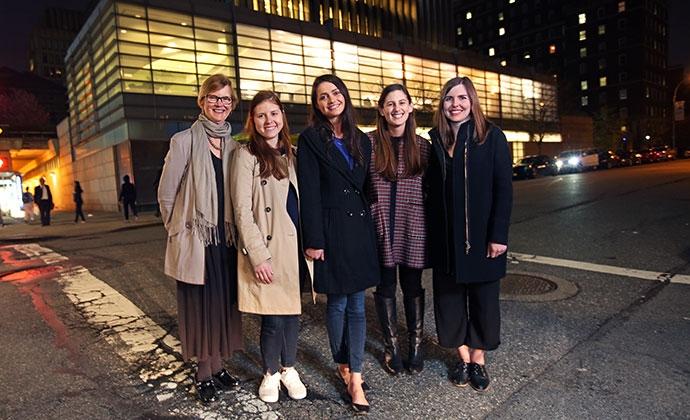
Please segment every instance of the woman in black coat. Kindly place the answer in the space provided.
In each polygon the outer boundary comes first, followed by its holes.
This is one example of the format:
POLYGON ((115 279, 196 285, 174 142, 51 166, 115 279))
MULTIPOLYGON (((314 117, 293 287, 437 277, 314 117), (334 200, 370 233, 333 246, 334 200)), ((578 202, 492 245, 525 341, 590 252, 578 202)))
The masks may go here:
POLYGON ((333 75, 321 75, 314 81, 311 96, 310 126, 300 135, 298 145, 298 180, 300 187, 300 206, 305 254, 314 261, 314 291, 327 294, 327 327, 332 355, 352 401, 352 408, 358 412, 369 412, 369 405, 363 390, 362 363, 366 333, 364 295, 366 289, 379 283, 379 272, 374 229, 363 189, 371 154, 371 146, 367 136, 356 127, 353 108, 348 90, 340 78, 333 75))
POLYGON ((75 181, 74 186, 73 199, 75 203, 75 219, 74 223, 78 223, 79 217, 81 217, 83 223, 85 223, 85 219, 84 214, 82 208, 83 204, 83 200, 82 196, 83 190, 81 186, 79 181, 75 181))
POLYGON ((477 391, 486 390, 490 382, 485 366, 485 351, 496 349, 500 343, 500 312, 499 303, 500 279, 505 276, 508 232, 512 203, 512 170, 510 153, 506 137, 500 129, 486 120, 480 106, 476 91, 469 78, 460 77, 449 80, 443 87, 434 120, 436 126, 429 132, 432 142, 432 149, 426 178, 431 261, 433 270, 434 306, 439 345, 456 349, 460 360, 450 372, 449 377, 454 384, 461 387, 469 384, 477 391))

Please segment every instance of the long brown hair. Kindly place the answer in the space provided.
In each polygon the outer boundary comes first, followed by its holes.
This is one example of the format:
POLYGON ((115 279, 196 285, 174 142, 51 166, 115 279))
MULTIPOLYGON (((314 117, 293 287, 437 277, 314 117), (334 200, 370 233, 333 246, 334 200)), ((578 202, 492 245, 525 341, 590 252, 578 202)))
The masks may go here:
MULTIPOLYGON (((392 84, 385 87, 382 92, 378 101, 378 110, 375 135, 377 140, 375 148, 375 171, 389 181, 395 181, 397 178, 397 169, 398 165, 397 154, 392 145, 388 124, 385 118, 381 113, 384 107, 387 96, 394 91, 401 91, 407 98, 410 107, 412 107, 412 102, 410 94, 404 85, 400 84, 392 84)), ((425 162, 422 162, 421 152, 416 140, 416 125, 413 108, 406 121, 403 136, 405 170, 402 177, 413 177, 419 175, 423 172, 425 162)))
POLYGON ((456 139, 451 126, 443 112, 444 101, 450 90, 459 85, 463 85, 466 89, 471 105, 470 115, 473 119, 475 124, 474 139, 478 144, 482 144, 486 139, 488 128, 488 122, 481 108, 479 98, 476 90, 471 80, 467 77, 456 77, 447 81, 442 88, 437 109, 434 115, 434 124, 440 133, 443 145, 448 149, 455 143, 456 139))
POLYGON ((267 178, 272 176, 279 180, 288 177, 288 166, 293 161, 294 155, 289 135, 289 129, 283 106, 278 96, 273 91, 259 91, 253 98, 250 104, 250 111, 245 126, 245 130, 249 138, 248 149, 257 159, 259 163, 260 178, 267 178), (253 120, 255 108, 264 101, 268 101, 277 105, 281 110, 283 125, 278 138, 278 147, 273 149, 257 131, 253 120), (280 158, 282 151, 286 155, 288 165, 280 158))
POLYGON ((330 122, 321 112, 318 108, 317 88, 322 83, 329 82, 336 86, 343 96, 345 104, 343 112, 340 116, 341 127, 343 134, 343 141, 347 149, 360 164, 364 161, 360 146, 360 139, 357 132, 355 112, 348 89, 344 83, 338 76, 331 74, 324 74, 316 78, 312 86, 311 95, 311 105, 309 117, 309 125, 317 129, 321 133, 325 133, 330 143, 333 133, 333 128, 330 122))

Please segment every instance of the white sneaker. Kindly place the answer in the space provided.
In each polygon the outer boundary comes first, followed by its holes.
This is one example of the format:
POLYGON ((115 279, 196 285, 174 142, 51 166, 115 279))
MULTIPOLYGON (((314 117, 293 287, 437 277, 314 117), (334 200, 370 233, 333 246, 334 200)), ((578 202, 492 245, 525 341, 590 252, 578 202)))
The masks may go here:
POLYGON ((259 388, 259 397, 262 401, 270 403, 277 402, 279 398, 279 393, 281 376, 280 372, 276 372, 276 373, 272 375, 268 374, 268 373, 264 375, 263 379, 259 388))
POLYGON ((296 371, 294 367, 290 367, 286 368, 283 368, 280 374, 280 380, 287 390, 290 397, 295 400, 299 400, 305 398, 307 394, 307 391, 305 386, 302 382, 297 371, 296 371))

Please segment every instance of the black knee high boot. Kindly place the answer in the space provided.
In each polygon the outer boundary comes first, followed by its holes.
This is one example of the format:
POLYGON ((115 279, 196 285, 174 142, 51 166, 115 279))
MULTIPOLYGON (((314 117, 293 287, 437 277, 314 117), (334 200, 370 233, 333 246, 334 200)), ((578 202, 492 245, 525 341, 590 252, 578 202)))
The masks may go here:
POLYGON ((396 301, 395 297, 391 298, 385 297, 377 293, 374 293, 375 304, 377 313, 381 326, 384 344, 384 367, 390 374, 395 375, 402 371, 403 367, 400 355, 400 349, 397 334, 397 320, 396 301))
POLYGON ((409 349, 407 367, 411 373, 418 373, 423 370, 424 364, 422 349, 423 334, 424 312, 424 290, 421 295, 414 297, 404 296, 404 308, 406 317, 409 339, 409 349))

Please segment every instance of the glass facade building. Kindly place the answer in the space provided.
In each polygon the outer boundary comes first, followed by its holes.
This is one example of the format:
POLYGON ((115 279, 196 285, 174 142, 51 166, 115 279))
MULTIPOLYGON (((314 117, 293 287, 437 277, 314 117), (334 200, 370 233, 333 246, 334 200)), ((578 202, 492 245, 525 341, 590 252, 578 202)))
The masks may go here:
POLYGON ((209 74, 222 73, 229 75, 243 103, 230 117, 235 134, 244 122, 244 107, 257 91, 267 89, 276 91, 288 108, 288 118, 294 132, 304 127, 312 81, 317 75, 334 72, 346 82, 355 106, 359 108, 363 124, 372 124, 376 102, 383 86, 398 82, 404 83, 410 90, 421 127, 429 126, 443 82, 457 75, 468 76, 473 80, 487 115, 505 128, 510 141, 529 141, 530 122, 541 119, 552 128, 549 141, 558 141, 555 85, 547 79, 485 66, 475 57, 411 48, 385 39, 328 28, 318 23, 307 23, 315 7, 305 1, 283 1, 281 12, 271 9, 271 14, 255 12, 255 6, 275 3, 254 2, 251 7, 207 1, 202 2, 170 1, 164 6, 152 6, 150 2, 101 0, 68 52, 66 58, 70 137, 75 160, 107 147, 114 147, 117 175, 130 174, 149 182, 163 158, 170 134, 189 126, 199 112, 195 102, 199 85, 209 74), (284 17, 287 9, 295 18, 284 17), (146 162, 139 154, 154 162, 146 162))

